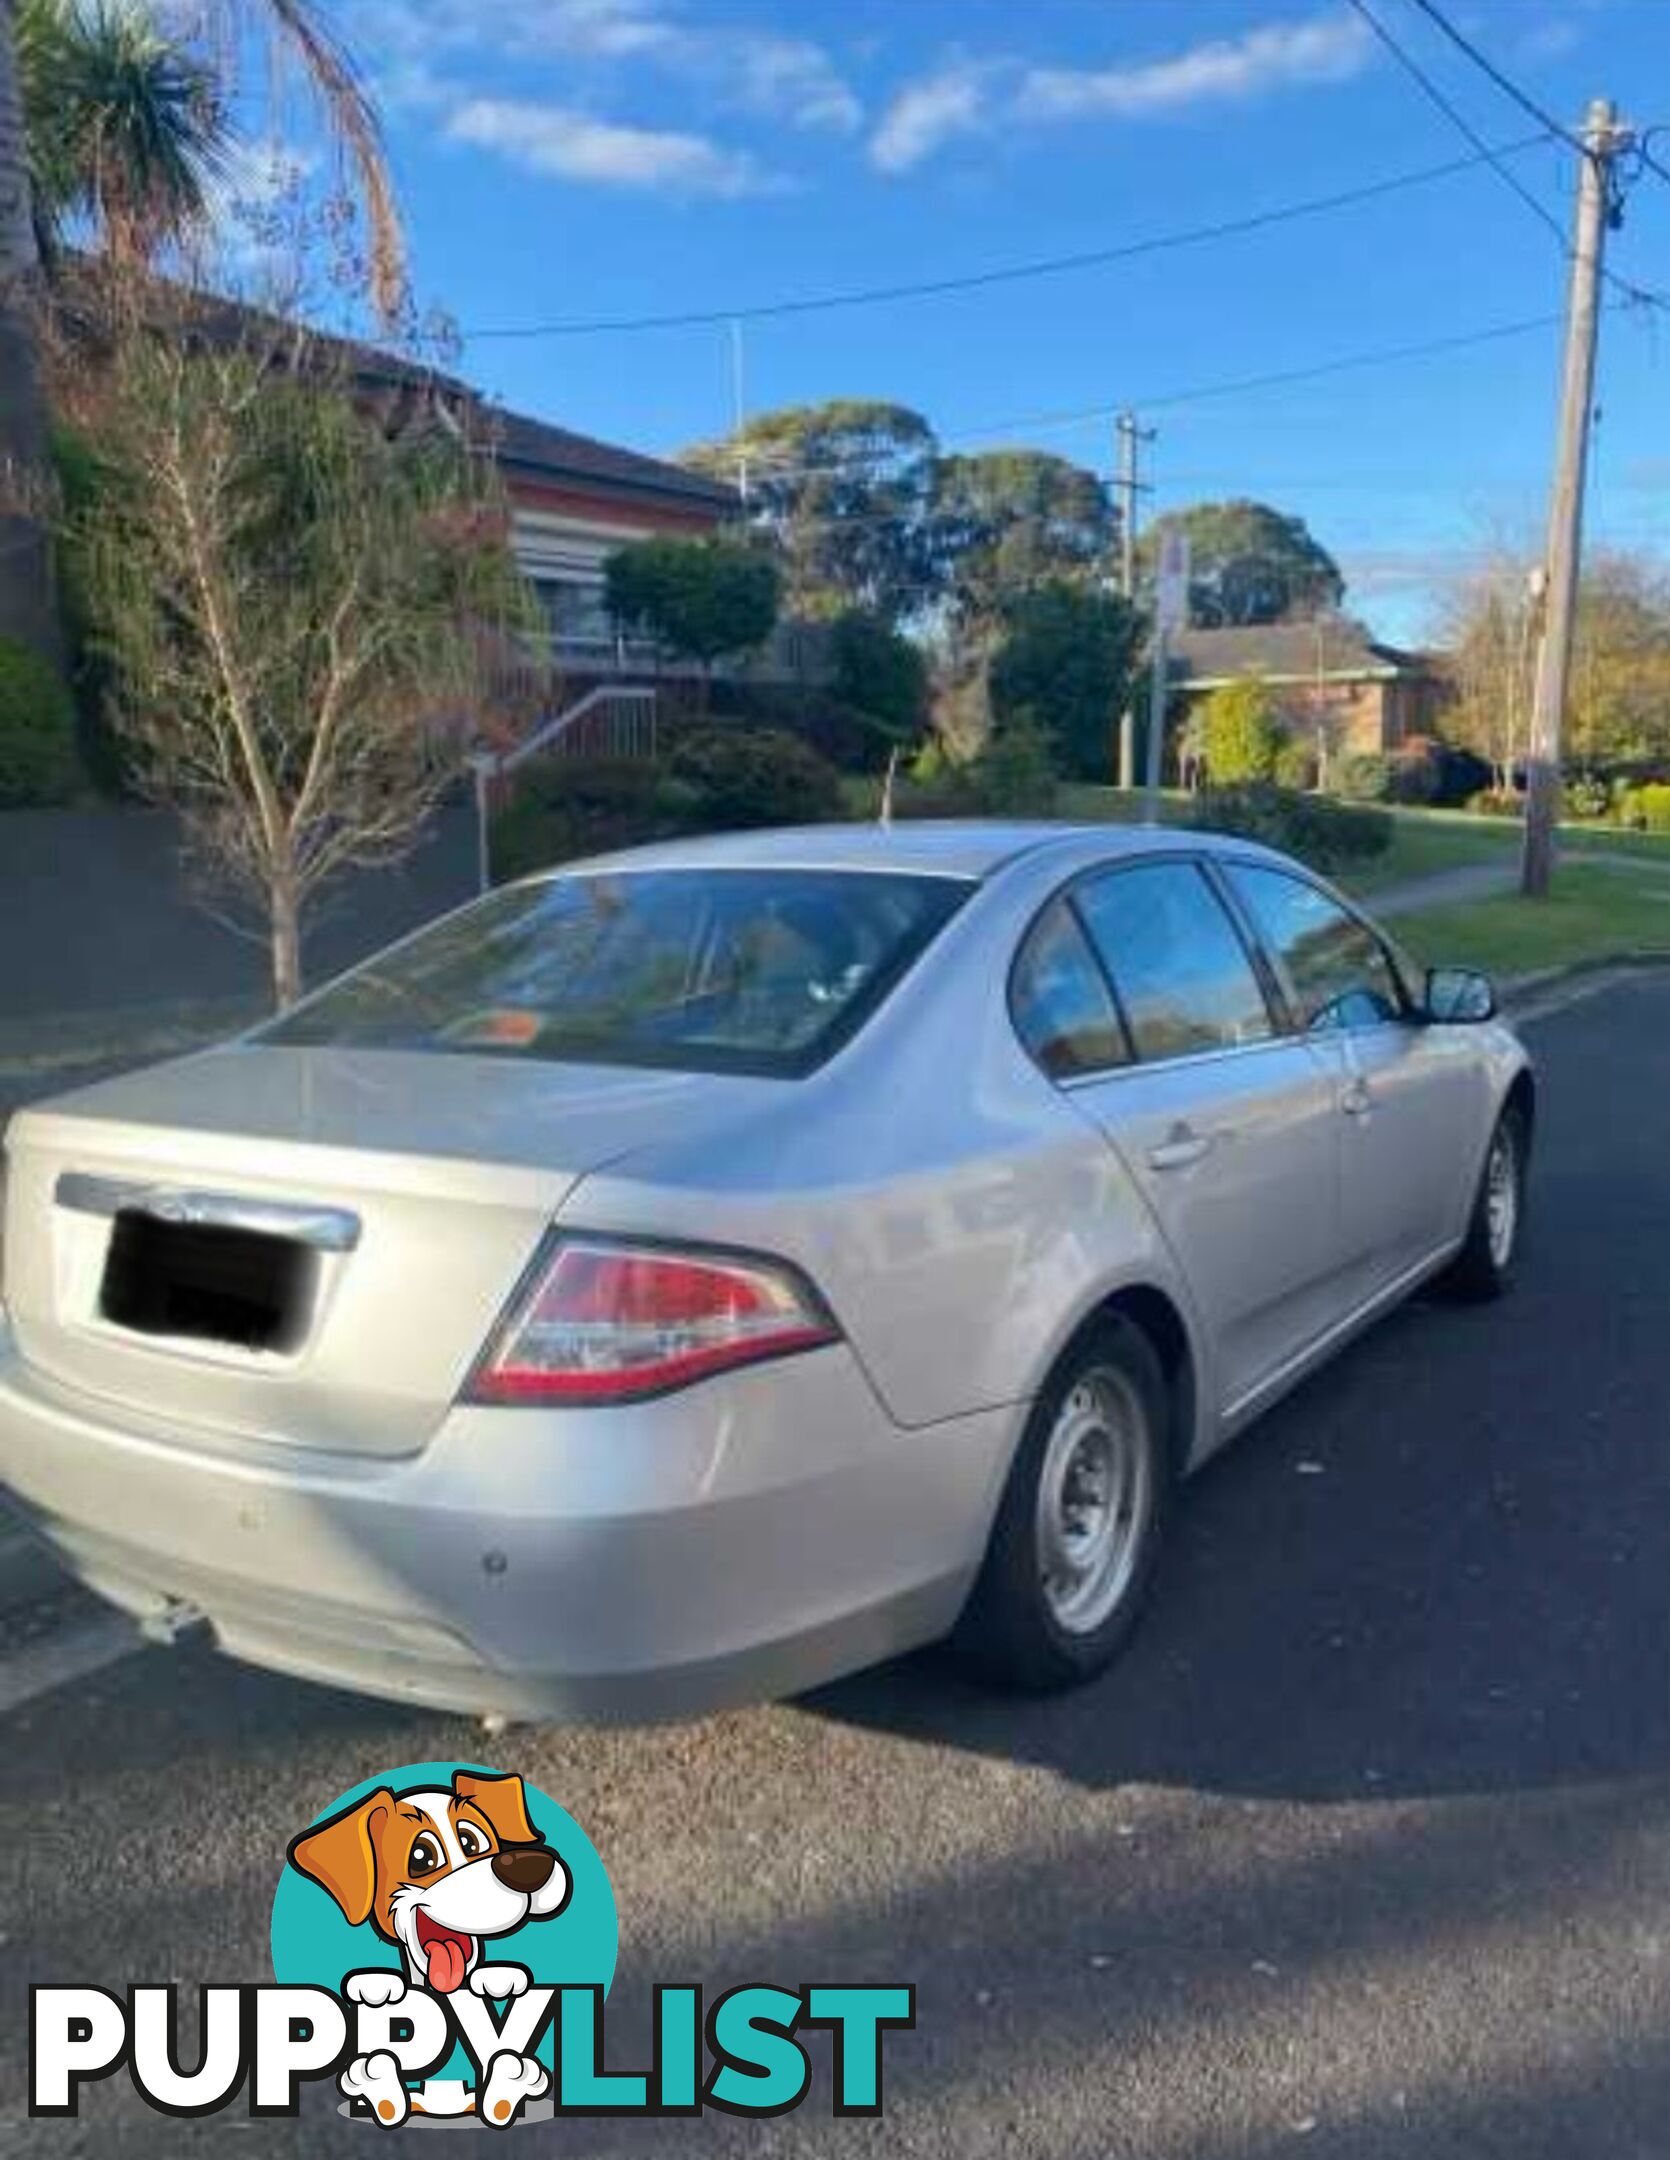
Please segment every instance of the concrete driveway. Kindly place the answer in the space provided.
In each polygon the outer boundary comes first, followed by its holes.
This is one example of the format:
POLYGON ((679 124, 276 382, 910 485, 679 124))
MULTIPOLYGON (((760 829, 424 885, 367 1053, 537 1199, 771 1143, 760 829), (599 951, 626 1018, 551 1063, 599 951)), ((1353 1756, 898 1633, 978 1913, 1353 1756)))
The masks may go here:
POLYGON ((544 1785, 586 1824, 614 1875, 623 1958, 609 2013, 614 2065, 641 2067, 653 1980, 914 1979, 919 2028, 889 2039, 885 2120, 832 2122, 825 2068, 806 2107, 776 2123, 571 2123, 519 2131, 528 2151, 1035 2154, 1042 2160, 1232 2160, 1295 2149, 1347 2160, 1664 2160, 1670 2129, 1670 978, 1637 978, 1533 1025, 1546 1097, 1531 1248, 1517 1296, 1482 1312, 1424 1304, 1396 1316, 1195 1482, 1160 1603, 1123 1668, 1092 1691, 1040 1705, 980 1698, 930 1655, 797 1702, 669 1730, 516 1732, 486 1743, 468 1726, 241 1672, 205 1653, 146 1651, 32 1701, 0 1723, 0 2149, 8 2153, 367 2152, 374 2134, 314 2106, 295 2124, 150 2118, 117 2082, 90 2090, 80 2124, 23 2119, 24 1992, 28 1981, 264 1978, 266 1918, 286 1839, 349 1781, 388 1764, 486 1752, 544 1785))

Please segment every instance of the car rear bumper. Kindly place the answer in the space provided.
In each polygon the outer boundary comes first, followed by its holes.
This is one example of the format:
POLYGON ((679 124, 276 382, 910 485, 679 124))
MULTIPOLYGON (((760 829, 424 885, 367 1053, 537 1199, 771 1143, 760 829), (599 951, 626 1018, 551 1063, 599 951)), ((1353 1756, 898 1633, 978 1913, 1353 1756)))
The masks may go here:
POLYGON ((793 1692, 937 1637, 952 1625, 978 1565, 1017 1418, 997 1409, 912 1431, 889 1422, 849 1350, 837 1346, 650 1402, 602 1410, 455 1409, 420 1454, 393 1460, 224 1435, 181 1435, 135 1411, 65 1389, 27 1366, 0 1322, 0 1474, 25 1515, 83 1580, 158 1630, 203 1618, 229 1654, 309 1679, 449 1709, 530 1718, 662 1719, 793 1692))

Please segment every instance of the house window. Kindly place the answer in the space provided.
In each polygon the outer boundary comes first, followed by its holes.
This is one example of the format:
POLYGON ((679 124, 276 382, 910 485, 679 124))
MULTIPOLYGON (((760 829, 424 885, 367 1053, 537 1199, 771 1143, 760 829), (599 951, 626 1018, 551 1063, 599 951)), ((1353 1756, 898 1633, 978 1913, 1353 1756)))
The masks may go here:
POLYGON ((562 645, 613 645, 614 627, 606 606, 603 586, 597 583, 536 577, 531 583, 544 614, 553 640, 562 645))

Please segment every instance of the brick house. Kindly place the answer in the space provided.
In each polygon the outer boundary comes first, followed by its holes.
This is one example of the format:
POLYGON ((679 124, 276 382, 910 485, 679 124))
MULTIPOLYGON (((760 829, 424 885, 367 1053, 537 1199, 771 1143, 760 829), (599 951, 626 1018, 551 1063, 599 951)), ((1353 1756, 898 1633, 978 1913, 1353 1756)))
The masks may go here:
POLYGON ((1268 686, 1295 737, 1326 740, 1328 755, 1390 752, 1412 738, 1436 734, 1448 693, 1444 675, 1431 656, 1374 641, 1359 624, 1339 617, 1319 620, 1216 629, 1190 628, 1174 634, 1170 652, 1173 695, 1190 708, 1226 683, 1255 676, 1268 686))
POLYGON ((484 426, 512 506, 512 549, 540 604, 551 632, 554 656, 573 673, 607 672, 631 662, 604 607, 604 563, 619 546, 654 534, 697 537, 714 532, 738 511, 738 498, 731 488, 678 466, 507 409, 487 408, 484 426))
MULTIPOLYGON (((248 346, 282 369, 312 353, 390 433, 442 424, 487 447, 501 471, 511 507, 511 548, 540 605, 551 636, 550 661, 569 680, 641 668, 649 656, 618 639, 603 607, 604 561, 620 545, 657 534, 697 537, 714 532, 741 512, 735 488, 679 466, 494 404, 464 380, 436 367, 359 340, 308 330, 262 307, 159 279, 150 288, 149 316, 159 331, 210 347, 248 346)), ((59 324, 73 344, 95 356, 107 341, 106 305, 93 267, 72 252, 54 273, 53 300, 59 324)))

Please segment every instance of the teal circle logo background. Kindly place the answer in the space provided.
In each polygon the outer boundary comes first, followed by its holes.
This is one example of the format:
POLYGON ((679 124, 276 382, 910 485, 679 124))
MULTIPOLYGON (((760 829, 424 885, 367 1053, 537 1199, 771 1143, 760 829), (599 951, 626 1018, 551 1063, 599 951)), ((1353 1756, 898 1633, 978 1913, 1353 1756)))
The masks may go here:
MULTIPOLYGON (((519 1930, 484 1941, 481 1961, 523 1965, 536 1986, 595 1985, 607 1993, 614 1975, 618 1948, 618 1920, 612 1886, 599 1854, 574 1818, 533 1783, 523 1780, 528 1814, 542 1842, 555 1851, 569 1871, 573 1888, 566 1909, 549 1920, 530 1919, 519 1930)), ((352 1927, 327 1891, 285 1862, 274 1901, 270 1934, 274 1975, 278 1983, 320 1986, 339 1994, 345 1974, 363 1970, 405 1970, 400 1947, 378 1935, 369 1922, 352 1927)), ((429 1761, 391 1768, 348 1787, 313 1818, 315 1824, 335 1815, 385 1786, 398 1793, 408 1789, 449 1787, 456 1770, 503 1776, 503 1771, 467 1761, 429 1761)), ((436 2075, 448 2079, 474 2076, 468 2057, 459 2047, 436 2075)), ((549 2069, 552 2063, 552 2038, 548 2032, 536 2052, 549 2069)), ((298 1835, 311 1824, 296 1824, 298 1835)))

